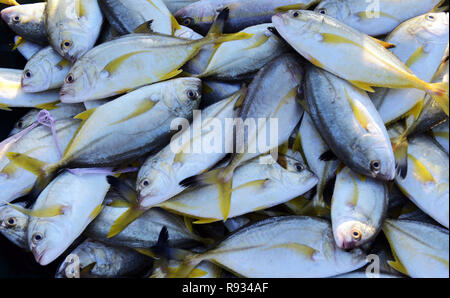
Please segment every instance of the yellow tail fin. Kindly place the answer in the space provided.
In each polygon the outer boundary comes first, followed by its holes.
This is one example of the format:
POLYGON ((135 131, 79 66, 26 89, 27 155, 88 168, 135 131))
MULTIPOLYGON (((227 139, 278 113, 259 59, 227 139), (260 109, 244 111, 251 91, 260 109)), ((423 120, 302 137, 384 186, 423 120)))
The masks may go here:
POLYGON ((107 238, 111 238, 117 235, 121 232, 129 225, 135 220, 141 216, 146 210, 139 209, 132 207, 131 207, 116 220, 111 227, 109 232, 107 236, 107 238))
POLYGON ((446 114, 448 117, 449 115, 449 87, 448 82, 439 82, 441 83, 436 83, 430 84, 429 89, 430 96, 434 99, 446 114))

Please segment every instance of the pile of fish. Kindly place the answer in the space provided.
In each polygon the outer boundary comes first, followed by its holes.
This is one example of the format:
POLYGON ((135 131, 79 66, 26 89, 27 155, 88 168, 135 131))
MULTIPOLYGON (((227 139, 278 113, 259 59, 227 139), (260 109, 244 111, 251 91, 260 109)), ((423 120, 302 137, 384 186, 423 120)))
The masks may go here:
POLYGON ((21 5, 13 0, 0 0, 9 6, 1 11, 2 20, 17 34, 14 46, 28 61, 23 70, 0 68, 0 109, 31 108, 17 123, 9 138, 0 143, 0 232, 21 248, 30 251, 41 266, 63 260, 55 277, 240 277, 259 278, 282 277, 449 277, 449 60, 449 5, 439 0, 104 0, 57 0, 21 5), (231 119, 233 129, 224 129, 231 119))

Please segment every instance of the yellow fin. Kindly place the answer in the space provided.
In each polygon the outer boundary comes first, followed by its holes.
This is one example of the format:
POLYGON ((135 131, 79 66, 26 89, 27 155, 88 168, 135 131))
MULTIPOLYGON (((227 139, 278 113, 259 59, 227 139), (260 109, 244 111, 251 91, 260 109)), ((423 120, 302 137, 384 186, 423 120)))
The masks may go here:
POLYGON ((43 174, 43 168, 48 164, 44 162, 33 158, 23 154, 11 152, 9 152, 5 154, 9 160, 16 165, 30 172, 39 177, 43 174))
POLYGON ((108 206, 116 208, 131 207, 132 205, 128 202, 127 202, 124 200, 116 200, 114 201, 108 205, 108 206))
POLYGON ((95 208, 91 213, 89 216, 89 217, 91 220, 91 221, 93 220, 100 214, 104 207, 103 204, 101 204, 95 208))
POLYGON ((139 33, 148 34, 153 33, 153 32, 151 28, 153 21, 154 20, 150 20, 137 27, 133 32, 134 33, 139 33))
POLYGON ((59 105, 60 101, 56 101, 54 102, 48 103, 37 105, 36 104, 35 108, 43 110, 45 109, 46 110, 53 110, 58 108, 58 103, 59 105))
POLYGON ((135 250, 141 254, 145 255, 152 258, 157 259, 157 257, 151 250, 147 249, 135 248, 135 250))
POLYGON ((62 59, 56 66, 60 69, 71 67, 72 65, 68 60, 64 59, 62 59))
POLYGON ((344 88, 346 96, 346 97, 351 108, 355 117, 361 126, 362 127, 366 130, 368 130, 368 125, 369 121, 364 113, 358 106, 351 97, 350 97, 346 88, 344 88))
POLYGON ((0 103, 0 110, 8 111, 12 111, 12 110, 8 105, 0 103))
POLYGON ((315 249, 305 245, 297 243, 283 243, 285 244, 281 244, 269 247, 270 248, 264 249, 267 250, 279 248, 286 248, 292 250, 297 253, 299 253, 308 257, 312 259, 313 256, 316 251, 315 249))
POLYGON ((65 210, 68 208, 67 206, 59 205, 52 206, 40 209, 34 210, 26 209, 9 203, 5 201, 5 203, 11 207, 12 208, 26 215, 34 217, 47 218, 54 217, 59 215, 63 215, 65 210))
POLYGON ((207 272, 201 269, 196 268, 191 271, 191 273, 186 277, 189 278, 199 278, 204 276, 207 275, 207 272))
POLYGON ((234 109, 235 110, 241 107, 243 104, 245 100, 247 92, 247 88, 245 87, 243 87, 236 93, 239 94, 239 98, 237 100, 235 104, 234 109))
MULTIPOLYGON (((362 19, 373 19, 373 16, 369 16, 367 12, 363 11, 365 12, 360 12, 355 14, 362 19)), ((392 15, 388 14, 389 13, 381 12, 382 11, 378 12, 380 16, 381 16, 393 19, 397 21, 401 22, 401 20, 392 15)))
POLYGON ((446 114, 448 117, 449 115, 449 83, 447 82, 439 82, 441 83, 427 84, 428 88, 428 91, 433 100, 435 100, 442 109, 446 114))
POLYGON ((260 179, 262 180, 257 180, 246 183, 237 187, 232 190, 233 192, 240 189, 249 188, 255 188, 260 189, 258 188, 263 188, 267 181, 269 181, 269 179, 260 179))
POLYGON ((183 72, 183 70, 179 69, 177 70, 175 70, 171 72, 160 76, 159 79, 160 81, 164 81, 172 78, 175 77, 183 72))
POLYGON ((408 116, 410 115, 414 117, 414 120, 418 119, 422 111, 425 104, 425 98, 423 98, 417 102, 407 113, 406 116, 408 116))
POLYGON ((211 219, 205 218, 203 219, 199 219, 192 223, 195 224, 208 224, 220 221, 217 219, 211 219))
POLYGON ((211 87, 205 82, 203 82, 202 87, 202 94, 209 94, 214 93, 214 89, 211 87))
POLYGON ((0 0, 0 3, 8 5, 15 5, 13 6, 21 5, 19 3, 14 0, 0 0))
POLYGON ((304 10, 310 7, 304 4, 298 3, 300 4, 294 4, 290 5, 280 6, 276 8, 275 9, 276 12, 286 12, 290 10, 304 10))
POLYGON ((443 138, 448 140, 449 138, 449 132, 445 131, 440 131, 436 132, 433 132, 433 134, 436 138, 437 137, 443 138))
MULTIPOLYGON (((446 10, 441 10, 439 9, 442 4, 445 3, 446 0, 443 0, 439 1, 439 3, 437 4, 436 5, 430 12, 439 12, 444 11, 446 10)), ((448 5, 446 8, 448 9, 448 5)))
POLYGON ((414 51, 414 52, 408 59, 405 63, 405 65, 409 68, 421 58, 424 56, 424 46, 422 45, 414 51))
POLYGON ((80 18, 86 15, 84 14, 86 13, 84 8, 82 4, 83 4, 83 1, 81 0, 76 0, 74 1, 78 1, 77 6, 76 6, 78 18, 80 18))
POLYGON ((183 217, 184 221, 184 222, 188 230, 192 233, 193 233, 192 219, 186 216, 183 217))
POLYGON ((312 64, 319 68, 323 68, 323 64, 318 60, 315 58, 311 56, 309 56, 308 59, 312 64))
POLYGON ((140 103, 132 113, 123 119, 110 124, 110 126, 125 122, 131 119, 139 116, 145 113, 150 110, 154 107, 156 103, 150 100, 145 99, 145 100, 140 103))
POLYGON ((425 183, 429 182, 434 183, 435 183, 435 181, 431 173, 430 172, 423 163, 412 155, 408 153, 408 157, 411 161, 413 165, 416 170, 414 173, 414 175, 420 182, 425 183))
POLYGON ((259 47, 260 46, 267 42, 269 39, 269 37, 264 34, 262 34, 253 44, 243 50, 248 50, 259 47))
POLYGON ((139 209, 132 207, 125 212, 113 223, 107 236, 107 238, 111 238, 117 235, 121 232, 129 225, 135 220, 141 216, 146 210, 139 209))
POLYGON ((231 206, 232 184, 232 178, 222 183, 220 182, 217 184, 218 188, 218 194, 219 204, 222 216, 223 216, 223 221, 226 221, 228 217, 230 210, 231 206))
POLYGON ((357 174, 358 178, 363 182, 365 182, 367 178, 367 177, 358 173, 357 174))
POLYGON ((394 269, 401 273, 409 276, 407 269, 404 266, 399 260, 397 255, 395 251, 391 245, 391 249, 394 259, 394 261, 392 261, 388 260, 388 264, 394 269))
POLYGON ((115 59, 106 65, 104 69, 106 71, 111 75, 116 71, 117 71, 122 64, 131 57, 144 53, 148 53, 150 51, 138 51, 136 52, 128 53, 121 56, 115 59))
POLYGON ((445 259, 441 258, 440 257, 425 253, 424 254, 434 259, 443 264, 448 268, 449 266, 449 261, 445 259))
POLYGON ((12 49, 12 51, 14 51, 19 47, 25 43, 26 41, 23 37, 19 36, 12 49))
POLYGON ((83 112, 75 116, 74 115, 74 119, 78 119, 84 121, 85 121, 93 114, 96 109, 97 108, 92 108, 94 109, 90 109, 83 112))
POLYGON ((321 33, 321 35, 323 38, 323 40, 322 41, 326 43, 338 44, 342 43, 351 44, 361 48, 363 47, 359 44, 345 37, 338 35, 330 33, 321 33))
POLYGON ((397 46, 391 43, 386 42, 373 37, 368 36, 370 37, 370 38, 381 45, 385 48, 388 49, 394 48, 397 46))
POLYGON ((371 87, 372 86, 368 83, 362 82, 360 81, 356 81, 350 80, 349 82, 359 88, 368 92, 373 93, 376 91, 371 87))
POLYGON ((75 119, 77 119, 82 120, 81 124, 80 124, 75 133, 73 137, 70 141, 66 148, 66 149, 63 155, 65 156, 71 152, 72 148, 74 148, 76 143, 76 139, 80 131, 89 117, 95 112, 96 108, 94 108, 85 111, 73 117, 75 119))
POLYGON ((358 186, 356 181, 352 176, 351 178, 353 185, 353 193, 351 202, 352 206, 356 206, 358 202, 359 196, 359 191, 358 186))
POLYGON ((181 27, 173 15, 171 13, 170 17, 171 17, 172 30, 172 34, 173 36, 176 30, 180 30, 181 28, 181 27))

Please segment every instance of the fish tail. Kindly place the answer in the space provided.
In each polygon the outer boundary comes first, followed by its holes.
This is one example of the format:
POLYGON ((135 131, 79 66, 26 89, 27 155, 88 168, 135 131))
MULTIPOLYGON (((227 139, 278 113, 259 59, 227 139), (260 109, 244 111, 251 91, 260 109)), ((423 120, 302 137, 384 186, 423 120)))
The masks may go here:
POLYGON ((435 100, 442 109, 446 114, 448 117, 449 115, 449 97, 448 93, 449 91, 449 87, 448 82, 440 82, 438 83, 429 84, 428 87, 428 91, 433 100, 435 100))
POLYGON ((405 179, 407 175, 408 167, 408 140, 404 134, 392 140, 391 141, 392 146, 396 162, 396 167, 398 175, 403 179, 405 179))
POLYGON ((199 254, 189 254, 185 259, 180 265, 177 269, 177 270, 172 273, 168 273, 167 277, 172 278, 187 278, 192 271, 204 260, 203 256, 199 254))
POLYGON ((147 211, 144 209, 140 209, 133 206, 132 206, 117 219, 115 220, 108 233, 107 237, 108 239, 114 237, 120 233, 127 227, 144 213, 147 211))

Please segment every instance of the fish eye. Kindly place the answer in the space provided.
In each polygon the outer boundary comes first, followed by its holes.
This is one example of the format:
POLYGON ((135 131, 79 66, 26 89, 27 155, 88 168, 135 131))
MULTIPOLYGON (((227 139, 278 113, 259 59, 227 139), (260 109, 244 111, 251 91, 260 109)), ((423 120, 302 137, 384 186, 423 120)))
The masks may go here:
POLYGON ((16 127, 20 129, 22 129, 24 124, 25 123, 21 120, 17 122, 16 127))
POLYGON ((326 8, 320 8, 319 10, 318 8, 318 13, 324 15, 328 14, 327 13, 327 12, 326 8))
POLYGON ((300 16, 300 12, 298 11, 294 11, 292 14, 293 17, 296 18, 300 16))
POLYGON ((199 95, 197 91, 193 90, 187 90, 186 94, 189 99, 191 100, 195 100, 197 99, 199 95))
POLYGON ((150 181, 147 179, 143 179, 145 180, 142 180, 140 184, 141 184, 142 188, 143 186, 144 188, 149 186, 150 185, 150 181))
POLYGON ((7 227, 12 228, 16 226, 17 225, 17 221, 15 217, 8 217, 10 218, 6 219, 5 223, 7 227))
POLYGON ((300 172, 304 170, 305 169, 304 165, 300 163, 296 163, 295 166, 296 170, 300 172))
POLYGON ((358 241, 361 240, 362 236, 361 231, 359 229, 353 228, 351 232, 351 235, 353 239, 358 241))
POLYGON ((372 161, 371 160, 370 167, 371 171, 377 173, 375 172, 379 172, 381 168, 381 165, 380 161, 376 160, 372 161))
POLYGON ((35 244, 36 243, 40 242, 43 238, 43 235, 40 233, 35 233, 34 235, 33 233, 32 240, 35 244))
POLYGON ((435 16, 434 16, 430 14, 428 15, 426 15, 426 20, 431 21, 435 21, 435 16))
POLYGON ((75 79, 74 78, 73 74, 68 74, 65 79, 65 83, 69 84, 73 83, 75 79))
POLYGON ((24 73, 24 77, 27 78, 31 78, 32 76, 32 74, 30 70, 26 70, 24 73))
POLYGON ((64 50, 70 49, 72 46, 72 42, 69 40, 64 40, 61 45, 61 48, 64 50))
POLYGON ((193 19, 188 17, 183 19, 182 20, 182 24, 186 26, 192 25, 193 23, 193 19))
POLYGON ((17 15, 12 18, 13 22, 18 23, 20 22, 20 16, 17 15))

